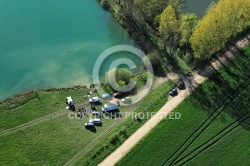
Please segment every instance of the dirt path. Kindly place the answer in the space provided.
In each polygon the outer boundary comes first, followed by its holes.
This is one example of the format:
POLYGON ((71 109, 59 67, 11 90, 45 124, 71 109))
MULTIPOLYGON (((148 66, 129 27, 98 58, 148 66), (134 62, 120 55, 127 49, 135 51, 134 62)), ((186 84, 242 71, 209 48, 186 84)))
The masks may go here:
MULTIPOLYGON (((174 97, 170 97, 167 103, 152 117, 134 133, 117 149, 99 164, 99 166, 101 166, 114 165, 128 153, 142 138, 162 120, 166 117, 167 114, 169 113, 188 97, 192 88, 190 89, 187 88, 185 91, 180 91, 178 92, 178 96, 174 97)), ((238 48, 243 49, 249 42, 250 34, 247 34, 248 40, 246 37, 241 39, 235 44, 238 48)), ((192 79, 193 84, 194 82, 194 88, 200 84, 205 81, 206 78, 197 74, 192 79)), ((219 69, 221 65, 220 63, 216 61, 217 62, 212 62, 211 64, 215 69, 219 69)), ((176 80, 174 79, 179 78, 173 73, 168 75, 168 77, 172 80, 176 80)), ((230 58, 231 51, 226 51, 223 56, 228 56, 226 57, 230 58)))
MULTIPOLYGON (((184 99, 188 97, 190 93, 188 89, 184 90, 178 91, 178 95, 174 97, 170 97, 167 103, 150 119, 143 125, 134 133, 117 149, 98 165, 100 166, 115 165, 115 163, 116 163, 134 147, 144 136, 162 120, 166 117, 166 115, 179 105, 180 103, 184 101, 184 99)), ((198 75, 194 76, 195 80, 198 84, 202 83, 205 79, 205 78, 198 75)), ((171 76, 173 76, 172 73, 171 76)))

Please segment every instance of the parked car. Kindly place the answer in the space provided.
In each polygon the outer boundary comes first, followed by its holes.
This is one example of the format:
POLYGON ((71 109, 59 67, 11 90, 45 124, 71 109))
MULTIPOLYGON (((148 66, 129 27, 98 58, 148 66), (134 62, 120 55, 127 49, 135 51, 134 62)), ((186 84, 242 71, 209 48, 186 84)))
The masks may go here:
POLYGON ((117 92, 113 94, 115 96, 113 97, 118 97, 122 96, 122 93, 121 92, 117 92))
POLYGON ((118 105, 119 107, 120 104, 118 99, 115 99, 108 101, 112 104, 118 105))
POLYGON ((104 105, 102 108, 103 113, 117 112, 119 109, 118 105, 109 103, 105 104, 104 105))
POLYGON ((192 75, 192 73, 191 72, 187 72, 185 75, 188 77, 191 77, 192 75))
POLYGON ((122 102, 126 103, 127 102, 132 102, 131 97, 124 97, 123 99, 122 97, 122 102))
POLYGON ((180 89, 184 89, 185 88, 185 84, 183 80, 180 80, 177 87, 180 89))
POLYGON ((85 124, 85 128, 88 129, 94 128, 94 123, 88 122, 86 123, 85 124))
POLYGON ((170 96, 174 96, 177 95, 178 91, 177 93, 177 89, 173 89, 171 90, 170 90, 169 94, 170 96))
POLYGON ((105 99, 111 99, 111 95, 108 93, 106 93, 102 95, 102 98, 105 99))
POLYGON ((71 110, 75 110, 74 101, 72 97, 70 96, 68 97, 66 97, 66 103, 69 109, 71 110))
POLYGON ((92 114, 96 116, 101 116, 101 113, 98 111, 93 111, 92 114))
POLYGON ((89 102, 92 103, 98 103, 100 101, 99 97, 93 97, 89 99, 89 102))
POLYGON ((102 125, 101 119, 90 119, 88 123, 93 123, 95 125, 102 125))

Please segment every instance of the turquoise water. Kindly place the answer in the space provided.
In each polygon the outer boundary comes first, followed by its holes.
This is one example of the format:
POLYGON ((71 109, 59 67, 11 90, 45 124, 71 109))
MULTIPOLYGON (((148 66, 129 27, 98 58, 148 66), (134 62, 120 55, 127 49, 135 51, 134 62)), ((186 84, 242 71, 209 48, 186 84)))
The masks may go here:
MULTIPOLYGON (((97 0, 4 0, 0 0, 0 80, 0 100, 20 92, 31 89, 37 89, 45 87, 57 87, 89 84, 92 80, 92 72, 95 61, 100 54, 106 49, 117 44, 124 44, 135 45, 133 41, 124 30, 114 20, 109 12, 103 11, 97 0)), ((104 76, 112 61, 120 57, 127 57, 133 60, 139 66, 141 61, 131 54, 120 53, 112 56, 106 60, 101 69, 100 76, 104 76)))
MULTIPOLYGON (((98 0, 0 0, 0 100, 4 99, 17 93, 32 89, 38 89, 46 87, 59 87, 77 85, 86 85, 92 82, 92 72, 94 64, 99 55, 106 49, 115 45, 121 44, 136 45, 128 35, 112 17, 110 13, 103 10, 100 6, 98 0)), ((186 12, 194 12, 201 17, 212 0, 187 0, 187 5, 186 12)), ((108 70, 111 63, 118 58, 123 57, 127 57, 134 61, 140 67, 140 59, 130 54, 121 53, 113 55, 103 63, 99 76, 103 77, 108 70)))

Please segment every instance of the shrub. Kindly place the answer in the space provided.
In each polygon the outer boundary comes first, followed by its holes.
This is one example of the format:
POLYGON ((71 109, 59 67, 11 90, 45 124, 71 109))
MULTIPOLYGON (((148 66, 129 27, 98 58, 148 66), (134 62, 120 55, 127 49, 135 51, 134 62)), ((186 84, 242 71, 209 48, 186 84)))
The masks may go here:
POLYGON ((130 81, 132 77, 132 75, 131 71, 127 70, 129 69, 121 68, 115 68, 111 70, 106 74, 106 81, 112 84, 113 82, 111 81, 113 77, 114 78, 116 79, 116 80, 117 85, 119 81, 120 83, 125 82, 125 85, 129 84, 130 81))
POLYGON ((105 10, 109 10, 110 9, 110 5, 108 0, 101 0, 101 4, 102 6, 105 10))
MULTIPOLYGON (((153 68, 156 69, 161 65, 160 62, 159 56, 154 52, 150 53, 147 55, 147 56, 153 68)), ((145 58, 147 57, 144 57, 143 61, 146 66, 148 65, 148 63, 145 58)))
POLYGON ((189 63, 192 62, 193 57, 192 54, 191 54, 188 52, 187 52, 184 57, 185 61, 189 63))

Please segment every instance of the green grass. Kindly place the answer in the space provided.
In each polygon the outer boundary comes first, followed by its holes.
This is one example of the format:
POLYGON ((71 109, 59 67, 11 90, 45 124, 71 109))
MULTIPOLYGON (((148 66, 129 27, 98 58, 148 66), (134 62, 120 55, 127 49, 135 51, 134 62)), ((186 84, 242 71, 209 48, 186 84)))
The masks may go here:
POLYGON ((221 69, 212 77, 195 90, 179 107, 173 111, 180 112, 182 116, 180 120, 175 120, 167 119, 163 121, 130 151, 117 165, 168 165, 175 163, 175 165, 180 165, 184 164, 191 165, 221 165, 248 165, 250 161, 248 160, 250 143, 249 142, 250 135, 249 114, 250 110, 249 93, 250 93, 249 78, 250 60, 250 46, 244 51, 247 56, 241 55, 236 57, 232 63, 221 69), (247 121, 241 122, 241 117, 246 117, 247 121), (230 100, 225 101, 230 96, 230 100), (208 123, 203 124, 206 120, 208 123), (243 84, 247 79, 247 83, 243 84))
MULTIPOLYGON (((95 132, 91 132, 85 129, 82 125, 90 118, 84 118, 80 120, 72 120, 68 118, 68 114, 70 111, 65 110, 65 96, 73 96, 76 103, 76 107, 82 107, 84 103, 88 103, 84 96, 86 93, 87 88, 82 88, 78 89, 54 89, 53 92, 49 91, 37 91, 38 95, 31 93, 0 103, 0 133, 17 126, 36 120, 45 116, 49 116, 53 113, 63 112, 62 115, 55 117, 49 117, 44 121, 38 123, 0 136, 0 165, 62 165, 71 159, 76 154, 81 151, 83 151, 78 159, 71 163, 81 163, 80 165, 88 163, 91 163, 95 165, 119 145, 131 134, 145 122, 143 121, 122 118, 114 119, 103 119, 103 127, 96 127, 97 131, 95 132), (119 124, 115 128, 110 129, 115 123, 119 124), (118 141, 110 141, 116 137, 118 137, 118 141), (103 152, 94 157, 99 151, 103 152)), ((126 107, 121 107, 121 112, 124 113, 130 111, 139 111, 147 107, 160 97, 167 95, 167 92, 174 84, 170 81, 162 84, 153 91, 146 97, 140 103, 126 107)), ((157 111, 166 101, 156 104, 156 106, 150 111, 157 111)), ((101 106, 98 106, 99 111, 101 106)))
MULTIPOLYGON (((118 128, 115 128, 113 132, 107 137, 103 138, 101 142, 97 143, 93 149, 87 153, 81 156, 77 162, 73 165, 96 165, 99 163, 108 155, 118 147, 133 133, 142 125, 148 120, 144 119, 135 119, 127 118, 122 121, 118 128), (111 140, 116 140, 112 143, 111 140)), ((155 112, 157 111, 166 103, 168 94, 167 92, 174 86, 174 82, 169 81, 162 84, 153 91, 151 91, 139 104, 138 102, 138 107, 133 111, 137 112, 155 112)), ((130 107, 126 107, 122 112, 127 112, 132 109, 130 107)))
POLYGON ((17 99, 13 99, 13 101, 2 103, 0 106, 0 131, 19 125, 49 114, 65 109, 65 97, 68 96, 73 96, 76 102, 76 103, 80 103, 85 100, 84 99, 84 95, 86 94, 86 88, 82 88, 78 89, 72 89, 68 90, 64 89, 58 90, 54 90, 53 92, 39 91, 37 97, 34 93, 30 93, 27 97, 27 98, 20 97, 17 99), (14 109, 10 109, 12 108, 8 106, 11 105, 15 105, 14 109))

